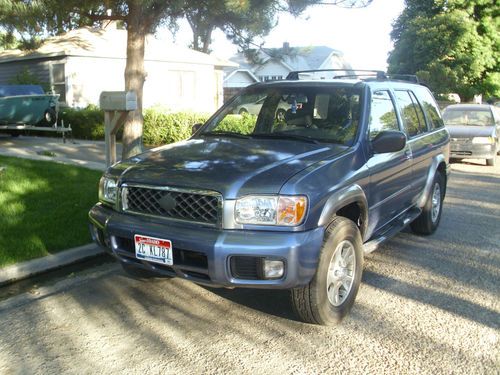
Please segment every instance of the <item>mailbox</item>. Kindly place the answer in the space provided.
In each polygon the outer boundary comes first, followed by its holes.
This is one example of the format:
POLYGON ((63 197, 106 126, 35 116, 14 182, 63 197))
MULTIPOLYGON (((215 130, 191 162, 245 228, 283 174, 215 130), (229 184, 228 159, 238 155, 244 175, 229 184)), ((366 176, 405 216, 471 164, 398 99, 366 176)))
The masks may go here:
POLYGON ((131 91, 127 92, 123 91, 105 91, 100 94, 100 108, 105 111, 135 111, 137 108, 137 97, 135 92, 131 91))

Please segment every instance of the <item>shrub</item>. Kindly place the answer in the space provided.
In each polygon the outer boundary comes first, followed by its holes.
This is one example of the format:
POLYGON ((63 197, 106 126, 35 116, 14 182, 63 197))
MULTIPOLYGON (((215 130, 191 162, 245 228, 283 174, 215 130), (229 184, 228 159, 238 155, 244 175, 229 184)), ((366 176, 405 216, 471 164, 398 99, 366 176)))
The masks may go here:
POLYGON ((59 118, 64 120, 64 126, 72 125, 71 126, 74 138, 93 140, 104 140, 104 112, 94 105, 90 105, 84 109, 65 108, 60 110, 59 114, 59 118))
POLYGON ((257 116, 245 113, 242 115, 238 115, 230 114, 225 117, 217 127, 216 131, 224 131, 235 132, 243 134, 248 134, 252 133, 255 127, 257 116))
POLYGON ((189 112, 169 113, 163 112, 154 108, 144 110, 144 117, 143 140, 144 144, 151 145, 159 145, 177 142, 189 138, 191 135, 191 129, 194 124, 203 123, 209 118, 208 114, 189 112))
MULTIPOLYGON (((209 114, 190 112, 169 113, 158 108, 152 108, 144 110, 144 117, 143 140, 144 144, 153 146, 177 142, 191 137, 191 129, 194 124, 203 123, 209 118, 209 114)), ((97 140, 104 140, 104 112, 94 105, 90 105, 84 109, 76 109, 68 108, 61 110, 59 117, 64 120, 64 124, 66 127, 70 124, 72 128, 74 137, 78 139, 97 140)), ((228 115, 218 127, 217 130, 222 131, 236 131, 244 134, 248 134, 252 132, 255 125, 256 116, 247 115, 228 115)), ((116 137, 121 139, 121 130, 116 137)))

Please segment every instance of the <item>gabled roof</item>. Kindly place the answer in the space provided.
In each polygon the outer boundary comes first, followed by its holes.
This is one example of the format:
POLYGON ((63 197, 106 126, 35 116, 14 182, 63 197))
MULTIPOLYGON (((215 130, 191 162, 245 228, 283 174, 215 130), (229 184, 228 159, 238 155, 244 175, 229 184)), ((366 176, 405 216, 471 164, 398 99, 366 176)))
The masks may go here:
POLYGON ((253 62, 248 59, 244 53, 238 53, 229 60, 238 64, 240 69, 245 69, 256 72, 269 61, 274 60, 280 63, 290 70, 307 70, 320 69, 323 65, 332 55, 336 55, 341 62, 346 68, 351 69, 350 64, 345 60, 341 51, 325 46, 311 46, 307 47, 293 47, 288 49, 288 53, 284 48, 263 48, 257 51, 253 50, 256 54, 256 58, 257 62, 253 62))
MULTIPOLYGON (((37 49, 33 51, 9 50, 0 52, 0 63, 11 61, 15 61, 57 56, 80 56, 102 58, 126 59, 127 31, 118 29, 99 29, 88 27, 72 30, 62 35, 49 38, 37 49)), ((152 35, 146 36, 145 61, 157 61, 187 63, 232 67, 236 64, 191 49, 174 45, 157 39, 152 35)))

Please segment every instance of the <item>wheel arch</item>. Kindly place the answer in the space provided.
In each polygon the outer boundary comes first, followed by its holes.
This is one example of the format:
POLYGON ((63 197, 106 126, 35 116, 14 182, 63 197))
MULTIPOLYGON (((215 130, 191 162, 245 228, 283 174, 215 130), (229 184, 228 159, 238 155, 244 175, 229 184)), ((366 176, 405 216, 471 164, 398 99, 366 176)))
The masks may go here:
POLYGON ((425 186, 422 192, 417 200, 417 206, 420 208, 424 207, 425 204, 432 189, 432 184, 434 180, 436 173, 441 173, 444 179, 444 190, 443 194, 447 193, 446 192, 447 180, 448 176, 447 165, 444 155, 440 154, 433 157, 427 176, 425 186))
POLYGON ((324 206, 318 222, 318 226, 326 226, 331 222, 334 217, 339 216, 345 217, 353 221, 358 226, 363 240, 366 233, 368 225, 368 205, 365 193, 359 185, 355 184, 335 192, 328 198, 324 206))

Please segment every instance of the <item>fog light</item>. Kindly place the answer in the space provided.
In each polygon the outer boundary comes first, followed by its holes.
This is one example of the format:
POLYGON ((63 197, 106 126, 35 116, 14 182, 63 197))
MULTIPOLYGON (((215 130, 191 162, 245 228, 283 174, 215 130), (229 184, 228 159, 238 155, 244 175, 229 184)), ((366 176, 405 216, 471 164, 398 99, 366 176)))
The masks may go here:
POLYGON ((283 261, 277 260, 272 260, 264 259, 263 264, 263 270, 264 278, 269 279, 276 279, 281 278, 284 274, 284 265, 283 261))

